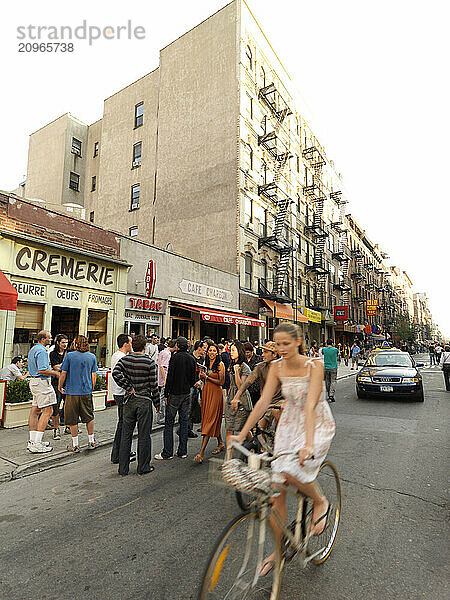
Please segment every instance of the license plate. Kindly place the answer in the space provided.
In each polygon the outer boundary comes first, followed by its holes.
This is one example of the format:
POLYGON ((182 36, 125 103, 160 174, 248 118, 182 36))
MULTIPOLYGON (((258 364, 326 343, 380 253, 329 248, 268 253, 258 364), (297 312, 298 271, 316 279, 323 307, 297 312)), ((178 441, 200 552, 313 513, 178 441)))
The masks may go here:
POLYGON ((383 385, 380 386, 380 391, 383 392, 393 392, 393 386, 383 385))

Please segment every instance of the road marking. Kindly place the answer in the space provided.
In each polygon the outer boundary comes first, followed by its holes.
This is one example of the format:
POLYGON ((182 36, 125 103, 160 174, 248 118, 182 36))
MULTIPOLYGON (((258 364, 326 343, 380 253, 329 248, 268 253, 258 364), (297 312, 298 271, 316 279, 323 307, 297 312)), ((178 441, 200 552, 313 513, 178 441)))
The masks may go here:
POLYGON ((100 518, 107 515, 112 513, 118 510, 126 507, 136 502, 141 499, 141 497, 137 497, 137 498, 125 504, 114 508, 106 512, 96 516, 98 517, 96 518, 100 518))

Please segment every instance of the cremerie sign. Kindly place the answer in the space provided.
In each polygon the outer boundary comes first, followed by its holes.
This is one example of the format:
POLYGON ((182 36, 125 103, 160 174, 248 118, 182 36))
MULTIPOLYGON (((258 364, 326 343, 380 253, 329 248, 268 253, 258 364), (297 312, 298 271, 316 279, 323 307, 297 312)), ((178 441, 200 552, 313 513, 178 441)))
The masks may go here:
POLYGON ((78 258, 60 253, 47 251, 26 246, 19 246, 15 259, 15 265, 21 275, 37 276, 41 279, 48 279, 70 283, 81 286, 95 288, 114 289, 116 268, 100 264, 93 260, 78 258))

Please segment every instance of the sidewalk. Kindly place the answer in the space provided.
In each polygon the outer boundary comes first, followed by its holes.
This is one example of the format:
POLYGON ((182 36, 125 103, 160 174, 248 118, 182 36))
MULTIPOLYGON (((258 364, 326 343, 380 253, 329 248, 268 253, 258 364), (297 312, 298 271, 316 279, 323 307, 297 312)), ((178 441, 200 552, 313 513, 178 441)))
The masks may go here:
MULTIPOLYGON (((81 452, 74 455, 66 450, 67 445, 71 442, 71 436, 62 434, 60 441, 54 441, 52 431, 48 430, 44 433, 44 440, 49 441, 54 450, 46 454, 33 454, 27 451, 26 447, 28 440, 28 426, 11 429, 0 429, 0 482, 8 481, 50 468, 56 464, 64 464, 85 457, 89 452, 87 448, 88 438, 85 425, 80 425, 81 433, 79 437, 81 452)), ((102 411, 95 412, 95 435, 98 447, 112 445, 117 422, 117 410, 116 406, 111 406, 102 411)), ((153 422, 153 432, 161 430, 163 426, 157 425, 155 416, 153 422)), ((65 427, 61 427, 61 433, 65 427)))
MULTIPOLYGON (((28 426, 11 429, 0 429, 0 483, 14 479, 20 478, 52 467, 56 464, 63 465, 86 456, 89 452, 87 448, 87 433, 84 425, 80 425, 80 444, 81 452, 75 455, 67 451, 66 447, 71 441, 70 435, 61 435, 61 441, 52 441, 52 431, 48 430, 44 434, 44 440, 49 441, 54 450, 46 454, 32 454, 25 449, 28 441, 28 426)), ((114 405, 104 410, 95 413, 95 435, 98 447, 108 446, 112 444, 115 432, 117 420, 117 410, 114 405)), ((341 363, 338 369, 338 380, 355 375, 357 371, 353 370, 341 363)), ((163 426, 157 425, 155 415, 153 421, 153 432, 162 430, 163 426)))

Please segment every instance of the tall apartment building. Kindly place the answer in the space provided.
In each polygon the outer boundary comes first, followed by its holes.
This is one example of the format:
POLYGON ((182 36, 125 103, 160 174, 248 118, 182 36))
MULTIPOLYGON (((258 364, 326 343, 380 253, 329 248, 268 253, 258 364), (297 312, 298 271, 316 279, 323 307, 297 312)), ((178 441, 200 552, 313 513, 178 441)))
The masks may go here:
POLYGON ((290 86, 290 78, 244 0, 235 0, 161 50, 159 67, 105 100, 103 118, 91 125, 83 125, 68 113, 31 135, 25 196, 41 198, 47 202, 76 203, 84 206, 87 218, 99 225, 162 247, 168 247, 187 257, 240 276, 240 309, 250 316, 269 315, 269 327, 279 316, 303 323, 305 334, 313 340, 333 335, 335 306, 349 306, 349 334, 355 332, 354 324, 367 321, 364 303, 371 297, 382 297, 387 308, 390 291, 384 275, 388 270, 378 247, 370 242, 351 216, 346 216, 341 177, 301 113, 290 86))

